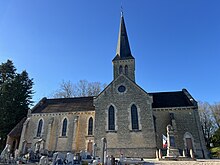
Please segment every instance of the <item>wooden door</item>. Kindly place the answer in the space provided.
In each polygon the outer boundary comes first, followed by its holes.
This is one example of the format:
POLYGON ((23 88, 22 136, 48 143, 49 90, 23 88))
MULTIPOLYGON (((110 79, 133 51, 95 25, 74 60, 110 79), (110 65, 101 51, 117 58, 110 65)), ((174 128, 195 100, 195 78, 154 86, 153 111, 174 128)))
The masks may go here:
POLYGON ((89 140, 87 147, 87 152, 89 152, 92 156, 93 145, 94 144, 90 141, 89 140))
POLYGON ((193 149, 192 140, 191 138, 186 138, 186 141, 187 149, 191 150, 189 149, 193 149))

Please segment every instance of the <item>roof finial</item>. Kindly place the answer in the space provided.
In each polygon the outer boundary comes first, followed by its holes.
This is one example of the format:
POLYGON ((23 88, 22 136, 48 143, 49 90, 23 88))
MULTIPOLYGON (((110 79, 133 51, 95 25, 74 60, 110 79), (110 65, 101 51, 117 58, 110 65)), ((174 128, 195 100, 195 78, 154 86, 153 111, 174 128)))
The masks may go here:
POLYGON ((121 3, 121 17, 123 17, 123 11, 122 0, 121 3))

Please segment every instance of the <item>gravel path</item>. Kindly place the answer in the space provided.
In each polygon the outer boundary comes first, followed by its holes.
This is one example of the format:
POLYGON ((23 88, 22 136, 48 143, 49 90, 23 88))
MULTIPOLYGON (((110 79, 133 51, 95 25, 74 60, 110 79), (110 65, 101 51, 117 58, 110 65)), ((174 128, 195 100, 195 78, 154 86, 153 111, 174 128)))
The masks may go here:
MULTIPOLYGON (((143 165, 220 165, 220 159, 200 159, 196 161, 159 161, 155 159, 147 159, 145 160, 147 163, 143 165)), ((38 165, 36 162, 36 164, 34 163, 29 163, 25 165, 38 165)), ((0 165, 5 165, 7 164, 0 163, 0 165)))
POLYGON ((166 161, 150 160, 146 160, 147 164, 145 165, 220 165, 220 159, 200 159, 196 161, 166 161))

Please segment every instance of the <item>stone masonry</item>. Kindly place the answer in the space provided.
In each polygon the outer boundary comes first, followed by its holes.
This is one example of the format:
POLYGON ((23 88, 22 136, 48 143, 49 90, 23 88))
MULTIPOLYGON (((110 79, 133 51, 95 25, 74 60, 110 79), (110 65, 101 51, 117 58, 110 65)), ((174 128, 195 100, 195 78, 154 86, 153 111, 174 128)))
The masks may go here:
POLYGON ((135 81, 135 59, 132 55, 129 43, 123 13, 121 17, 116 55, 113 60, 113 81, 97 96, 51 99, 43 98, 28 114, 27 118, 22 121, 9 133, 7 142, 12 146, 11 150, 19 149, 24 155, 30 147, 34 152, 38 148, 52 152, 58 151, 61 152, 71 152, 76 154, 82 151, 87 151, 93 154, 93 146, 96 142, 95 152, 97 156, 101 156, 101 139, 106 137, 107 143, 107 154, 118 158, 122 154, 128 157, 151 158, 155 158, 156 154, 156 150, 164 151, 162 137, 167 134, 166 128, 169 124, 173 129, 173 139, 175 139, 175 147, 181 156, 183 150, 188 151, 192 151, 197 158, 208 158, 208 153, 205 144, 198 113, 198 104, 185 88, 180 91, 168 92, 149 93, 143 90, 135 81))
POLYGON ((127 156, 144 157, 154 157, 155 155, 156 145, 154 129, 151 102, 152 104, 152 97, 150 96, 132 81, 122 74, 122 75, 117 78, 96 98, 95 97, 94 103, 96 110, 95 120, 96 124, 95 135, 95 142, 97 143, 97 147, 100 147, 100 140, 103 136, 107 139, 108 149, 109 155, 119 156, 121 152, 127 156), (116 114, 115 115, 116 121, 115 123, 116 127, 115 131, 109 131, 107 127, 108 117, 108 109, 110 105, 114 106, 116 110, 116 114), (135 131, 131 129, 131 115, 130 111, 132 104, 136 105, 138 109, 139 123, 139 130, 135 130, 135 131), (118 92, 118 87, 123 84, 126 88, 125 92, 122 93, 118 92))

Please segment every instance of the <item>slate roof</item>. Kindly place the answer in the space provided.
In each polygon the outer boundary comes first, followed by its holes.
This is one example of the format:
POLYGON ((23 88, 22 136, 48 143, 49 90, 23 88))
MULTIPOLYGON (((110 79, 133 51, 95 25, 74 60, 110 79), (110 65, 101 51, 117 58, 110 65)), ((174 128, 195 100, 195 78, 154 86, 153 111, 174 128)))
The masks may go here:
POLYGON ((165 92, 153 93, 149 93, 152 97, 153 95, 153 102, 152 107, 155 108, 160 108, 177 107, 182 107, 193 106, 197 103, 196 102, 191 96, 184 88, 182 91, 170 92, 165 92), (189 96, 187 96, 187 92, 188 94, 189 96), (190 95, 191 99, 189 98, 190 95))
POLYGON ((77 97, 75 98, 67 98, 51 99, 43 98, 32 110, 32 114, 35 113, 49 113, 61 112, 65 112, 84 111, 95 111, 95 108, 93 104, 93 97, 77 97))
MULTIPOLYGON (((74 98, 67 98, 51 99, 43 98, 32 110, 32 114, 35 113, 51 113, 62 112, 91 111, 95 111, 95 108, 93 104, 94 97, 78 97, 74 98)), ((198 104, 197 103, 188 92, 185 88, 181 91, 167 92, 149 93, 147 93, 153 97, 153 101, 152 108, 163 108, 182 107, 195 106, 198 104)))
POLYGON ((116 53, 115 59, 114 57, 113 61, 116 60, 135 59, 134 58, 131 53, 130 47, 128 39, 128 34, 127 36, 126 28, 124 20, 123 13, 121 16, 119 32, 117 48, 116 53))
POLYGON ((25 116, 11 131, 8 135, 8 136, 13 137, 20 137, 22 131, 23 125, 27 118, 25 116))

